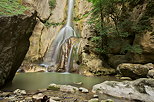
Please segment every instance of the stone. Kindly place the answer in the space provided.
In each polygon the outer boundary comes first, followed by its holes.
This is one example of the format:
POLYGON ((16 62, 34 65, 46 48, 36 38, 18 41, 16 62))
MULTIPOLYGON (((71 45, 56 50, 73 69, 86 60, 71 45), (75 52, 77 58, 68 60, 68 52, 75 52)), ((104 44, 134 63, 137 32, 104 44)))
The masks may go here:
POLYGON ((26 91, 24 90, 16 89, 13 93, 19 96, 22 95, 26 95, 26 91))
POLYGON ((154 64, 150 63, 144 65, 147 66, 149 70, 150 70, 154 69, 154 64))
POLYGON ((0 28, 0 65, 0 87, 6 83, 12 81, 13 78, 16 72, 20 66, 28 50, 29 46, 29 38, 31 35, 36 23, 36 13, 28 15, 23 15, 5 16, 0 16, 0 23, 1 21, 0 28))
POLYGON ((25 100, 27 102, 32 102, 32 97, 26 97, 25 100))
POLYGON ((70 85, 60 85, 60 91, 65 92, 74 93, 78 91, 78 88, 70 85))
POLYGON ((106 81, 100 84, 94 85, 92 91, 92 92, 96 93, 100 95, 103 94, 109 95, 114 97, 123 98, 131 100, 136 100, 148 102, 154 102, 154 79, 140 78, 142 79, 138 79, 133 81, 125 81, 121 82, 113 81, 106 81))
POLYGON ((63 100, 61 98, 57 97, 50 97, 50 99, 57 101, 63 100))
POLYGON ((95 94, 94 96, 93 94, 93 98, 98 98, 99 96, 95 94))
POLYGON ((38 94, 31 97, 35 100, 38 100, 43 99, 44 95, 41 93, 38 94))
POLYGON ((109 99, 105 100, 101 100, 101 102, 115 102, 113 100, 109 99))
POLYGON ((79 91, 81 91, 83 93, 88 93, 90 91, 88 89, 81 87, 80 86, 79 91))
POLYGON ((146 65, 136 64, 127 63, 123 63, 123 64, 118 65, 117 69, 121 75, 125 77, 129 77, 133 79, 139 78, 142 77, 147 77, 148 71, 148 67, 146 65))
POLYGON ((71 93, 74 93, 79 90, 78 88, 70 85, 60 85, 54 84, 50 84, 48 88, 46 89, 50 90, 59 91, 71 93))
POLYGON ((92 98, 94 99, 91 99, 87 102, 99 102, 99 99, 97 98, 92 98))
POLYGON ((47 89, 52 90, 59 91, 60 89, 60 85, 52 84, 50 84, 47 89))
POLYGON ((51 98, 50 97, 49 102, 58 102, 56 101, 51 98))
POLYGON ((129 77, 120 77, 121 80, 133 80, 129 77))
POLYGON ((151 78, 154 78, 154 68, 153 70, 150 70, 148 71, 148 75, 147 76, 151 78))

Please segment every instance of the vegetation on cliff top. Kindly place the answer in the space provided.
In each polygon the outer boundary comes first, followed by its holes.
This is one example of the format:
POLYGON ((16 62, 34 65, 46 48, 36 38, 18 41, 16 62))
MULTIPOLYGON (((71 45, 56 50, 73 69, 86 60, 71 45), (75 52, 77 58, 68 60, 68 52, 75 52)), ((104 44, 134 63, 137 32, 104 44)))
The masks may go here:
POLYGON ((0 0, 0 15, 12 15, 23 14, 25 10, 26 11, 28 8, 24 6, 21 4, 21 0, 0 0))

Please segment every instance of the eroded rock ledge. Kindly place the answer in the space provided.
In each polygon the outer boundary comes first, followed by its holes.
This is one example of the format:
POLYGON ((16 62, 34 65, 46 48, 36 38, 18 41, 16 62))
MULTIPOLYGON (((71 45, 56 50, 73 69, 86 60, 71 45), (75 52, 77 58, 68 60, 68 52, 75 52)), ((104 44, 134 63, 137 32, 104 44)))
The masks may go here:
POLYGON ((0 52, 0 86, 1 86, 8 82, 12 80, 17 70, 21 64, 24 59, 25 56, 28 50, 30 42, 29 43, 29 38, 31 35, 33 30, 36 23, 36 13, 29 15, 24 15, 6 16, 0 16, 0 52))
POLYGON ((125 81, 121 82, 111 81, 106 81, 100 84, 98 84, 94 86, 93 87, 93 92, 98 92, 100 96, 101 95, 106 94, 112 96, 126 99, 133 100, 136 102, 154 102, 154 79, 152 79, 142 78, 137 80, 131 81, 125 81))

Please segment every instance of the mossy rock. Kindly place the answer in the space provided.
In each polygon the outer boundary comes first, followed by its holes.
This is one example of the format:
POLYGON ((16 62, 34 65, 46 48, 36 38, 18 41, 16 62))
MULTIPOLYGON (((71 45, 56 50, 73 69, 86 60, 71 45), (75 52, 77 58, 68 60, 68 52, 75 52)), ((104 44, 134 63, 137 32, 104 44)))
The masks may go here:
POLYGON ((49 90, 58 91, 60 90, 60 86, 59 86, 55 84, 52 84, 50 85, 49 86, 47 89, 49 90))

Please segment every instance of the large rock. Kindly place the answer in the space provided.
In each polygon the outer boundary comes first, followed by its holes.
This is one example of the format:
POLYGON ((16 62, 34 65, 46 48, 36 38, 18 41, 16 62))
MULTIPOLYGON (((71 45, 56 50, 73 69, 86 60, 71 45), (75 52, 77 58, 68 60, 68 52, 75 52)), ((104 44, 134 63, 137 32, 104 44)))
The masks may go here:
POLYGON ((154 79, 150 79, 142 78, 144 79, 140 79, 133 81, 126 81, 122 82, 110 81, 106 81, 100 84, 98 84, 94 86, 93 87, 93 92, 98 92, 100 96, 101 95, 105 94, 110 95, 116 97, 128 99, 132 100, 136 100, 138 102, 154 102, 154 79))
POLYGON ((145 65, 137 64, 123 63, 124 64, 120 64, 117 68, 117 69, 120 73, 122 76, 129 77, 133 79, 134 79, 142 77, 147 77, 148 72, 149 70, 149 66, 145 65))
POLYGON ((30 16, 25 15, 11 16, 0 16, 0 23, 1 21, 0 28, 0 86, 5 85, 3 84, 12 80, 17 70, 21 64, 28 50, 30 42, 29 43, 29 38, 31 35, 33 30, 36 23, 36 18, 35 20, 36 14, 32 14, 34 15, 28 15, 30 16))

